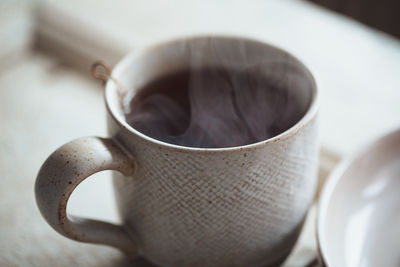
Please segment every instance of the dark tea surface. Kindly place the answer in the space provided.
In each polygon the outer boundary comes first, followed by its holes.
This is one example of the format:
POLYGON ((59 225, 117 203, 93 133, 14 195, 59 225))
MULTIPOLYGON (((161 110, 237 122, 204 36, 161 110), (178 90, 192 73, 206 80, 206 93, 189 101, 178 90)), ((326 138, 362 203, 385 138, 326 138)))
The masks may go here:
POLYGON ((288 81, 269 76, 264 68, 257 66, 243 71, 221 68, 185 69, 167 74, 151 81, 137 91, 133 98, 125 99, 124 112, 127 123, 137 130, 146 135, 161 141, 183 146, 206 148, 219 148, 245 145, 268 139, 281 133, 295 124, 305 113, 298 103, 293 88, 288 89, 288 81))

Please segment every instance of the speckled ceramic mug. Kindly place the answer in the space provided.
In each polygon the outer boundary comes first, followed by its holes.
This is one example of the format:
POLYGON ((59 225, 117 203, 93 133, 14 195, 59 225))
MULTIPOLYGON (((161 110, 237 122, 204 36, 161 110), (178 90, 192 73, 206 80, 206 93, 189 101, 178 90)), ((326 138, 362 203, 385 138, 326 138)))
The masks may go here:
MULTIPOLYGON (((186 66, 188 62, 188 45, 209 41, 223 49, 241 43, 254 59, 261 55, 274 59, 285 59, 295 71, 290 80, 295 85, 285 89, 296 95, 304 115, 295 125, 278 135, 263 141, 245 146, 224 148, 200 148, 184 147, 162 142, 141 134, 126 123, 120 104, 119 87, 112 81, 107 82, 105 92, 110 138, 88 137, 75 140, 64 145, 51 154, 40 169, 35 186, 37 203, 42 214, 49 224, 60 234, 78 241, 110 245, 120 249, 131 256, 139 255, 160 266, 182 267, 227 266, 253 267, 279 264, 288 256, 297 239, 308 208, 313 198, 316 185, 316 178, 318 147, 316 118, 317 110, 317 88, 311 74, 301 62, 286 52, 262 42, 234 37, 196 37, 172 41, 136 51, 124 58, 115 68, 111 75, 128 88, 137 88, 158 76, 186 66), (79 183, 91 175, 102 170, 115 170, 114 185, 122 225, 67 216, 66 209, 68 198, 79 183)), ((232 53, 230 61, 240 66, 242 58, 232 53)), ((208 58, 208 64, 214 64, 213 58, 208 58)))

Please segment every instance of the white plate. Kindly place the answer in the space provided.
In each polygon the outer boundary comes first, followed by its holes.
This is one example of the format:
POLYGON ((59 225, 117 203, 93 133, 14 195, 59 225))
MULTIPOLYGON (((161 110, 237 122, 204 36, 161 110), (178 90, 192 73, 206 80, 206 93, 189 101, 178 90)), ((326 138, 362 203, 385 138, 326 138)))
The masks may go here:
POLYGON ((388 267, 400 267, 400 129, 375 141, 365 149, 354 157, 340 164, 331 175, 322 192, 318 209, 317 236, 321 259, 327 266, 336 267, 356 266, 369 267, 383 266, 388 267))

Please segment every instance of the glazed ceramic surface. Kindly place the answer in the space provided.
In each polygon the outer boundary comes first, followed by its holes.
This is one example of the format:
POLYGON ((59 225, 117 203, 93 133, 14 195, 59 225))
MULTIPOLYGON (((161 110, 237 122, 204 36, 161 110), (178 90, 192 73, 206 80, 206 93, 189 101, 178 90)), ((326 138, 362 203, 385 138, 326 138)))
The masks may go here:
MULTIPOLYGON (((110 139, 90 138, 78 139, 62 147, 50 156, 39 173, 36 185, 36 194, 39 207, 46 220, 61 234, 80 241, 112 245, 121 249, 130 255, 139 255, 160 266, 210 266, 259 266, 274 265, 284 260, 296 241, 308 208, 313 198, 316 185, 318 142, 316 114, 317 110, 317 95, 314 80, 306 68, 298 60, 281 50, 257 41, 239 39, 255 60, 260 53, 275 59, 283 59, 298 70, 293 78, 297 86, 292 93, 297 95, 305 114, 301 120, 288 130, 268 140, 240 147, 212 149, 203 149, 177 146, 161 142, 146 136, 133 129, 125 122, 121 108, 121 95, 126 93, 111 80, 106 85, 106 102, 109 112, 108 120, 110 139), (68 198, 74 188, 89 175, 104 168, 120 171, 114 177, 116 195, 123 226, 66 217, 65 209, 68 198)), ((207 50, 207 45, 211 40, 213 45, 222 48, 237 44, 238 38, 218 37, 201 37, 174 41, 131 53, 113 71, 112 76, 117 79, 127 88, 136 88, 162 74, 176 69, 187 67, 189 54, 187 49, 191 45, 201 43, 207 50)), ((236 65, 241 65, 241 58, 231 54, 229 60, 236 65)), ((214 62, 211 57, 206 63, 213 66, 214 62)))
POLYGON ((400 129, 375 142, 352 159, 342 163, 331 176, 322 193, 319 208, 317 231, 321 257, 327 266, 336 267, 352 267, 356 266, 369 267, 383 266, 388 267, 400 267, 400 156, 400 129))

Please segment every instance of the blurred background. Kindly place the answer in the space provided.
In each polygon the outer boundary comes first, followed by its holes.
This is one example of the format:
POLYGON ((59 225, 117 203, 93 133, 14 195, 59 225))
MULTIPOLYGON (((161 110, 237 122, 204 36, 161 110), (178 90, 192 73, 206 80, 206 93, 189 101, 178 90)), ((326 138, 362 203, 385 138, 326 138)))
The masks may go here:
MULTIPOLYGON (((77 243, 60 236, 47 225, 37 209, 33 192, 34 181, 41 164, 51 152, 64 143, 78 137, 91 135, 106 136, 103 86, 89 75, 92 61, 102 59, 114 65, 128 52, 166 39, 199 34, 231 34, 255 38, 279 46, 294 54, 308 66, 315 76, 320 89, 321 105, 320 119, 321 133, 320 185, 338 161, 375 137, 400 126, 400 15, 400 2, 396 0, 265 0, 243 1, 230 0, 174 1, 139 0, 125 1, 96 1, 0 0, 0 172, 0 266, 130 266, 131 264, 112 248, 77 243)), ((118 222, 109 174, 105 172, 89 177, 72 195, 68 210, 72 214, 118 222)), ((285 266, 305 266, 316 254, 314 235, 314 209, 312 209, 300 240, 285 266)), ((144 262, 137 262, 132 266, 148 266, 144 262)))

